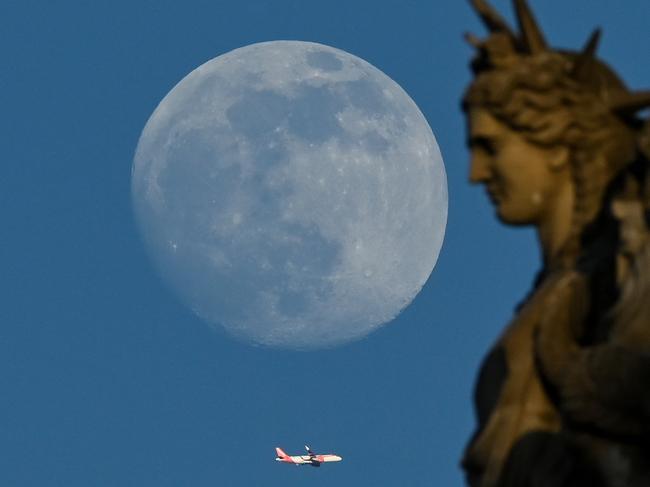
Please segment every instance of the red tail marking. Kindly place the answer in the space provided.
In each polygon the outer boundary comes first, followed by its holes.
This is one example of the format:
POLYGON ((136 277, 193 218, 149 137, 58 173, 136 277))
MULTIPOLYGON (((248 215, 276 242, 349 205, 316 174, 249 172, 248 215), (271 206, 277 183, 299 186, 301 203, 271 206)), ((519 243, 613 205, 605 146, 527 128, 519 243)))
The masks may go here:
POLYGON ((288 458, 288 456, 281 448, 277 447, 275 448, 277 456, 280 458, 288 458))

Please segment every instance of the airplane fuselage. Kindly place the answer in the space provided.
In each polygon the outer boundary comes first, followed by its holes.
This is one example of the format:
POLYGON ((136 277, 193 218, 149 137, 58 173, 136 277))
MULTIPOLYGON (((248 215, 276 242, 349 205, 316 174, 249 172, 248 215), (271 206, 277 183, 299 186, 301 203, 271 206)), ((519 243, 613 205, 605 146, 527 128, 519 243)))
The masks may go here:
POLYGON ((294 464, 295 465, 310 465, 315 467, 319 467, 321 463, 338 462, 342 460, 341 456, 330 454, 322 454, 300 455, 288 455, 278 448, 276 448, 277 457, 274 459, 277 461, 294 464))

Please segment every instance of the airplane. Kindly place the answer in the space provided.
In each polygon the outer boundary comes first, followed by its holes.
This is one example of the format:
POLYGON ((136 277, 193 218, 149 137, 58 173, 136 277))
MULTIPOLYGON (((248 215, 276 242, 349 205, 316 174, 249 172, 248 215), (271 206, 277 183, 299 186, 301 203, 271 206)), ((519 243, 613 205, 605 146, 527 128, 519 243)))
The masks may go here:
POLYGON ((290 456, 285 453, 281 448, 277 447, 275 448, 277 456, 275 460, 280 462, 291 463, 297 466, 302 465, 310 465, 314 467, 320 467, 321 463, 332 462, 337 462, 342 460, 341 456, 330 454, 316 454, 311 450, 309 446, 305 445, 305 448, 308 454, 306 455, 300 455, 290 456))

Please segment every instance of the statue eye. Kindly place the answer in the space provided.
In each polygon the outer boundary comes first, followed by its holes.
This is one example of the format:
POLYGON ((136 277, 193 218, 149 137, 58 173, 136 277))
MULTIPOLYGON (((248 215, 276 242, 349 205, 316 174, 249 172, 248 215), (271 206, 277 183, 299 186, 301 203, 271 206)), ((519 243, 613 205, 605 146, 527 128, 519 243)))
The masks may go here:
POLYGON ((495 139, 488 137, 480 136, 474 138, 470 141, 470 145, 472 148, 476 148, 483 151, 487 154, 493 156, 498 152, 498 147, 497 143, 495 139))

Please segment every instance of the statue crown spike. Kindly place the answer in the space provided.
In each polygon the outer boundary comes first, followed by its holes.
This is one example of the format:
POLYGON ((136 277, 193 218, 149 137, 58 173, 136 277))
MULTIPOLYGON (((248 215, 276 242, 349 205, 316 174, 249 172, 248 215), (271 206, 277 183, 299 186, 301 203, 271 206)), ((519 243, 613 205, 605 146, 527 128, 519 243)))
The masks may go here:
POLYGON ((523 46, 526 51, 532 54, 536 54, 547 50, 547 45, 543 35, 528 5, 525 0, 514 0, 514 6, 521 35, 521 41, 523 46))
POLYGON ((601 28, 596 28, 588 40, 585 46, 575 61, 571 74, 573 78, 579 81, 587 81, 592 75, 592 71, 595 64, 595 55, 601 35, 601 28))
POLYGON ((504 20, 492 6, 488 4, 486 0, 470 0, 472 5, 487 28, 493 33, 498 32, 502 32, 507 34, 514 38, 514 34, 504 20))

